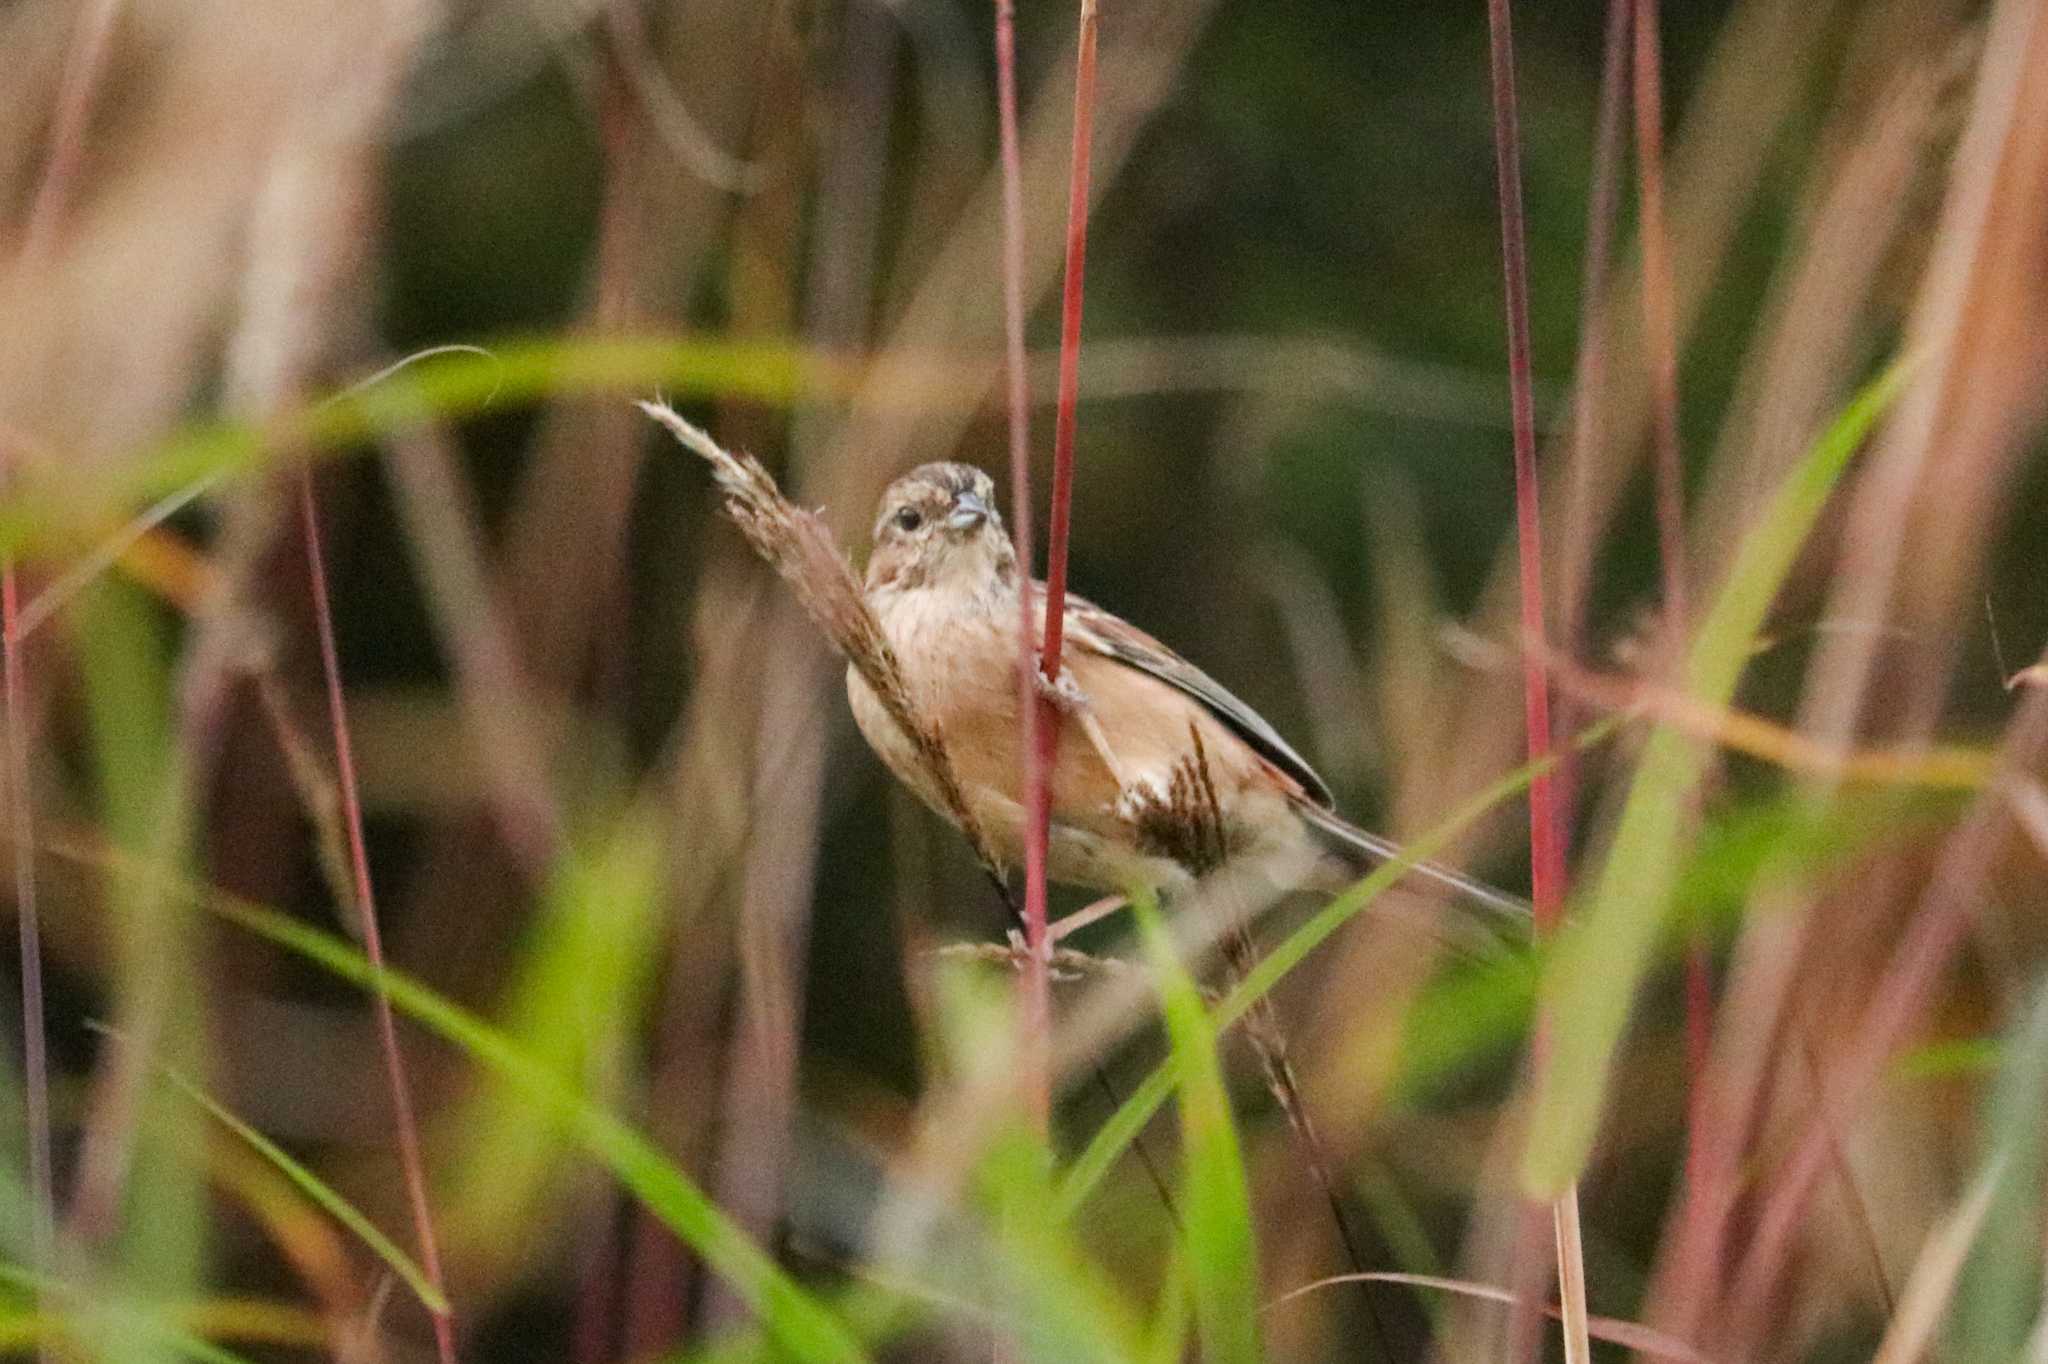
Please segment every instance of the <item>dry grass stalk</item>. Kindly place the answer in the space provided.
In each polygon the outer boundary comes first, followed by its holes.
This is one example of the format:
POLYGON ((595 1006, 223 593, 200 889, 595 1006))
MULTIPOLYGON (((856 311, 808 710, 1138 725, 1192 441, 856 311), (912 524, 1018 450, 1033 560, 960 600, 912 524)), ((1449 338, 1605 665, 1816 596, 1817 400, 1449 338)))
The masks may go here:
POLYGON ((1592 471, 1603 450, 1608 339, 1603 316, 1618 212, 1623 131, 1623 78, 1631 10, 1629 0, 1608 0, 1603 42, 1603 57, 1581 288, 1577 374, 1572 391, 1569 436, 1557 456, 1567 465, 1560 540, 1567 551, 1559 556, 1558 593, 1564 648, 1578 650, 1587 610, 1585 578, 1592 568, 1589 558, 1569 550, 1589 539, 1584 527, 1590 515, 1592 471))
MULTIPOLYGON (((1100 956, 1071 948, 1051 948, 1048 957, 1051 979, 1064 983, 1075 982, 1091 977, 1129 975, 1143 970, 1122 958, 1100 956)), ((1021 972, 1029 965, 1030 953, 1013 934, 1011 940, 1003 943, 975 942, 945 944, 933 950, 932 955, 938 959, 974 961, 1003 966, 1021 972)))
MULTIPOLYGON (((373 1010, 387 1081, 406 1197, 414 1224, 422 1268, 430 1284, 445 1296, 446 1290, 410 1080, 397 1035, 394 1011, 381 977, 385 963, 343 690, 331 603, 310 468, 299 478, 299 504, 315 624, 334 750, 337 787, 349 855, 350 883, 366 958, 379 976, 373 994, 373 1010)), ((453 1312, 445 1307, 430 1313, 440 1364, 455 1364, 457 1353, 453 1312)))
MULTIPOLYGON (((1459 1295, 1480 1301, 1537 1310, 1554 1319, 1561 1317, 1560 1307, 1521 1298, 1510 1290, 1479 1283, 1440 1276, 1400 1272, 1377 1272, 1334 1276, 1296 1287, 1265 1305, 1268 1312, 1323 1289, 1359 1281, 1402 1285, 1459 1295)), ((1612 1317, 1594 1316, 1588 1318, 1589 1333, 1593 1338, 1624 1347, 1652 1358, 1683 1361, 1687 1364, 1711 1364, 1711 1359, 1682 1341, 1633 1322, 1612 1317)))
MULTIPOLYGON (((811 626, 787 600, 779 600, 755 646, 769 665, 752 706, 755 736, 748 836, 741 858, 732 951, 737 966, 711 1193, 754 1240, 770 1243, 800 1206, 791 1179, 799 1164, 800 1065, 825 788, 827 714, 817 703, 837 669, 811 626)), ((808 175, 775 174, 733 205, 729 325, 737 336, 771 339, 799 334, 820 351, 857 354, 869 342, 883 189, 890 163, 887 129, 899 88, 893 78, 893 29, 884 14, 843 15, 825 79, 811 79, 799 23, 789 12, 763 13, 756 71, 756 110, 740 150, 760 167, 814 166, 808 175), (806 135, 824 109, 832 110, 828 137, 813 147, 806 135), (818 225, 805 251, 807 218, 818 225), (787 265, 809 257, 801 272, 787 265)), ((791 412, 786 431, 763 410, 742 401, 719 404, 717 421, 741 444, 750 430, 771 441, 784 436, 798 468, 819 473, 841 415, 833 405, 808 405, 791 412)), ((712 1336, 752 1318, 753 1311, 730 1283, 715 1275, 708 1278, 692 1332, 712 1336)), ((822 475, 793 490, 853 510, 865 499, 822 475)))
POLYGON ((360 941, 360 911, 356 900, 340 794, 333 770, 317 750, 310 736, 302 731, 268 650, 253 654, 246 669, 258 703, 270 723, 289 778, 314 833, 314 851, 322 881, 336 905, 348 908, 338 921, 360 941))
POLYGON ((1004 868, 967 804, 940 731, 921 716, 910 697, 899 662, 867 604, 847 560, 818 513, 795 506, 785 498, 765 468, 750 455, 729 452, 663 402, 639 402, 637 407, 710 465, 724 500, 725 510, 760 555, 789 583, 804 611, 875 692, 892 719, 911 740, 920 762, 981 864, 1000 882, 1004 868))
MULTIPOLYGON (((1652 405, 1653 483, 1663 597, 1660 622, 1662 665, 1676 674, 1689 631, 1684 463, 1679 426, 1679 368, 1675 338, 1673 272, 1664 209, 1661 49, 1657 0, 1635 0, 1633 64, 1644 335, 1652 405)), ((1697 1117, 1713 1027, 1714 981, 1710 946, 1696 929, 1685 963, 1685 1019, 1688 1090, 1697 1117)), ((1701 1122, 1687 1122, 1687 1170, 1699 1168, 1701 1122)), ((1696 795, 1688 818, 1697 821, 1701 798, 1696 795)))
MULTIPOLYGON (((2032 386, 2013 386, 2013 358, 2035 328, 2018 321, 2037 305, 2031 270, 2016 272, 2012 242, 2037 200, 2026 188, 2040 181, 2048 137, 2037 107, 2048 40, 2036 7, 2023 3, 1994 5, 1972 95, 1969 119, 1954 157, 1931 257, 1919 285, 1906 343, 1921 360, 1870 456, 1849 508, 1826 612, 1833 619, 1863 621, 1905 616, 1913 627, 1939 637, 1956 615, 1957 583, 1968 576, 1944 561, 1953 558, 1977 565, 1971 530, 1924 539, 1923 515, 1983 508, 1980 499, 2005 469, 2016 439, 2031 425, 2032 386), (1938 460, 1941 492, 1917 509, 1938 460), (1936 544, 1943 553, 1913 553, 1936 544)), ((1899 738, 1917 742, 1933 724, 1928 701, 1947 674, 1945 650, 1923 650, 1903 672, 1879 655, 1885 638, 1872 631, 1828 635, 1809 672, 1801 724, 1823 742, 1848 748, 1860 726, 1876 718, 1899 738), (1871 704, 1882 679, 1884 706, 1871 704)))
MULTIPOLYGON (((2036 304, 2037 292, 2013 282, 2011 244, 2037 238, 2021 228, 2036 221, 2038 196, 2020 192, 2041 163, 2039 101, 2026 98, 2039 84, 2044 31, 2035 5, 1993 6, 1961 141, 1951 159, 1930 257, 1916 287, 1907 346, 1923 358, 1848 495, 1825 611, 1829 620, 1879 622, 1925 641, 1906 653, 1878 630, 1828 632, 1808 667, 1798 727, 1816 744, 1839 752, 1878 736, 1907 746, 1928 743, 1937 733, 1931 700, 1947 685, 1964 581, 1949 559, 1976 563, 1986 491, 2009 474, 2009 436, 2025 422, 2027 408, 2003 382, 2017 353, 2014 333, 1994 324, 2036 304), (1947 519, 1974 505, 1970 528, 1931 534, 1916 505, 1947 519)), ((1740 995, 1754 1035, 1731 1041, 1722 1137, 1718 1187, 1687 1220, 1662 1278, 1670 1288, 1660 1321, 1688 1336, 1712 1329, 1740 1340, 1737 1323, 1767 1332, 1775 1323, 1738 1287, 1733 1313, 1720 1271, 1738 1234, 1747 1236, 1749 1285, 1775 1283, 1789 1239, 1808 1233, 1798 1202, 1812 1189, 1813 1170, 1805 1165, 1777 1181, 1790 1198, 1738 1233, 1750 1145, 1795 1140, 1806 1162, 1826 1152, 1805 1130, 1790 1138, 1772 1130, 1774 1115, 1758 1105, 1777 1051, 1765 1020, 1789 1018, 1805 987, 1801 975, 1778 964, 1811 952, 1806 924, 1825 932, 1783 889, 1764 889, 1746 915, 1744 959, 1754 974, 1740 995), (1767 1268, 1756 1256, 1759 1243, 1778 1261, 1767 1268)), ((1870 1029, 1860 1007, 1843 1015, 1842 1035, 1856 1040, 1850 1059, 1832 1058, 1828 1070, 1838 1092, 1870 1029)), ((1907 898, 1887 896, 1882 912, 1899 915, 1903 933, 1920 934, 1907 898)), ((1875 976, 1857 997, 1872 1000, 1909 976, 1875 976)), ((1807 789, 1816 805, 1832 796, 1832 784, 1816 782, 1807 789)), ((1863 903, 1855 921, 1866 932, 1876 905, 1863 903)))
POLYGON ((1875 982, 1848 1044, 1836 1055, 1816 1114, 1798 1135, 1797 1144, 1774 1173, 1722 1310, 1722 1327, 1736 1342, 1765 1339, 1769 1331, 1769 1305, 1808 1208, 1812 1191, 1827 1167, 1836 1134, 1846 1130, 1914 1025, 1933 1001, 1939 978, 1963 943, 1975 908, 1985 902, 1993 865, 2007 841, 2023 829, 2003 793, 2034 779, 2048 753, 2048 693, 2035 692, 2016 711, 2001 748, 1999 774, 1951 836, 1880 979, 1875 982))
MULTIPOLYGON (((912 244, 903 260, 916 281, 879 351, 885 357, 927 347, 986 356, 980 386, 954 401, 911 409, 891 400, 897 380, 886 363, 870 368, 854 403, 845 443, 862 451, 882 449, 905 467, 941 457, 957 446, 998 370, 1003 324, 999 291, 988 287, 989 266, 1000 254, 1002 176, 999 167, 981 184, 955 226, 935 243, 912 244)), ((1203 30, 1215 0, 1126 0, 1103 38, 1099 65, 1118 77, 1102 86, 1094 109, 1089 197, 1097 201, 1125 164, 1151 114, 1168 99, 1181 63, 1203 30)), ((1075 82, 1075 58, 1068 55, 1035 82, 1045 93, 1023 111, 1020 132, 1023 224, 1021 297, 1028 303, 1041 297, 1061 269, 1066 185, 1070 170, 1070 101, 1060 98, 1075 82)))
MULTIPOLYGON (((1034 670, 1042 666, 1056 679, 1059 671, 1057 644, 1064 602, 1053 598, 1048 609, 1045 657, 1035 657, 1034 593, 1028 585, 1018 596, 1017 668, 1020 776, 1025 808, 1022 938, 1027 954, 1019 985, 1020 1027, 1032 1050, 1022 1072, 1023 1088, 1043 1131, 1049 1126, 1051 1095, 1045 1040, 1051 1023, 1048 911, 1046 867, 1050 825, 1051 755, 1057 750, 1060 715, 1038 696, 1034 670)), ((1017 562, 1029 568, 1034 561, 1030 464, 1029 393, 1025 362, 1023 177, 1018 124, 1013 0, 996 0, 994 32, 1002 237, 1001 271, 1013 545, 1017 562)), ((1064 384, 1065 367, 1078 349, 1062 330, 1060 350, 1062 413, 1071 413, 1072 403, 1064 384)), ((1069 197, 1069 219, 1086 209, 1069 197)), ((1074 153, 1080 157, 1083 140, 1077 124, 1074 153)), ((1077 67, 1077 112, 1087 110, 1080 100, 1080 73, 1077 67)), ((1056 520, 1067 513, 1056 503, 1052 514, 1056 520)), ((1070 280, 1076 265, 1070 253, 1067 266, 1070 280)), ((1071 478, 1071 445, 1065 451, 1071 478)))
MULTIPOLYGON (((379 182, 373 171, 410 61, 436 20, 428 6, 397 0, 365 18, 361 44, 319 90, 294 108, 271 145, 250 211, 248 258, 238 301, 239 317, 226 349, 222 386, 236 409, 256 420, 270 421, 320 384, 365 330, 364 318, 352 305, 369 264, 379 182)), ((299 469, 296 501, 313 633, 317 641, 355 909, 366 957, 378 972, 385 965, 310 466, 299 469)), ((423 1273, 445 1298, 446 1285, 412 1086, 389 995, 379 981, 371 1002, 402 1184, 423 1273)), ((207 668, 186 679, 193 692, 187 734, 201 741, 225 723, 230 676, 207 668)), ((458 1355, 453 1311, 445 1307, 430 1313, 437 1359, 453 1364, 458 1355)), ((276 530, 289 499, 279 497, 279 506, 257 513, 276 530)), ((331 39, 338 55, 345 40, 338 29, 331 39)), ((239 594, 245 585, 231 579, 228 592, 239 594)))
MULTIPOLYGON (((1519 153, 1519 133, 1510 0, 1491 0, 1488 7, 1491 86, 1513 426, 1521 632, 1540 649, 1544 647, 1546 620, 1529 330, 1528 274, 1519 153)), ((1539 942, 1561 923, 1565 882, 1561 801, 1552 774, 1544 770, 1533 778, 1529 792, 1529 838, 1534 926, 1539 942)), ((1552 1203, 1557 1280, 1561 1300, 1565 1359, 1575 1364, 1590 1357, 1576 1184, 1566 1188, 1552 1203)), ((1526 657, 1523 672, 1525 746, 1530 762, 1544 762, 1552 748, 1548 679, 1538 661, 1526 657)), ((1515 1316, 1518 1357, 1530 1357, 1536 1342, 1536 1318, 1518 1310, 1515 1316)), ((1531 1046, 1536 1070, 1545 1066, 1545 1023, 1539 1013, 1531 1046)))
MULTIPOLYGON (((1693 529, 1697 568, 1705 582, 1725 574, 1727 556, 1767 494, 1793 467, 1856 379, 1873 326, 1890 325, 1877 281, 1901 234, 1911 231, 1914 196, 1899 190, 1929 178, 1936 165, 1930 132, 1956 60, 1957 37, 1944 21, 1927 44, 1950 55, 1938 66, 1899 56, 1885 34, 1883 12, 1872 11, 1864 58, 1842 80, 1844 90, 1867 87, 1868 100, 1839 99, 1825 142, 1841 149, 1831 171, 1813 185, 1798 252, 1781 266, 1761 334, 1743 368, 1736 406, 1723 419, 1693 529)), ((1690 1333, 1708 1317, 1725 1218, 1748 1179, 1749 1144, 1765 1111, 1779 1045, 1770 1024, 1801 978, 1782 964, 1797 961, 1809 936, 1809 916, 1764 909, 1729 958, 1719 1031, 1694 1125, 1706 1158, 1693 1170, 1661 1251, 1647 1310, 1659 1323, 1690 1333)), ((1861 781, 1904 783, 1953 778, 1973 788, 1988 775, 1990 756, 1927 743, 1846 751, 1805 729, 1754 728, 1759 717, 1730 713, 1713 742, 1798 770, 1820 784, 1861 781)), ((1653 698, 1660 722, 1676 722, 1653 698)), ((1774 897, 1785 903, 1793 894, 1781 886, 1774 897)))
POLYGON ((537 700, 521 671, 517 650, 490 578, 488 555, 476 529, 482 520, 445 434, 430 427, 396 436, 388 445, 385 467, 397 493, 393 503, 407 530, 429 606, 450 661, 465 723, 473 729, 487 797, 507 847, 536 882, 546 876, 564 842, 563 817, 552 796, 546 749, 535 736, 545 734, 537 700))
POLYGON ((29 768, 28 693, 22 650, 17 576, 12 558, 0 559, 0 691, 5 691, 4 760, 10 834, 14 841, 14 889, 19 941, 23 1035, 23 1081, 31 1204, 30 1249, 35 1268, 48 1272, 55 1243, 55 1202, 42 958, 36 880, 34 870, 35 824, 29 768))

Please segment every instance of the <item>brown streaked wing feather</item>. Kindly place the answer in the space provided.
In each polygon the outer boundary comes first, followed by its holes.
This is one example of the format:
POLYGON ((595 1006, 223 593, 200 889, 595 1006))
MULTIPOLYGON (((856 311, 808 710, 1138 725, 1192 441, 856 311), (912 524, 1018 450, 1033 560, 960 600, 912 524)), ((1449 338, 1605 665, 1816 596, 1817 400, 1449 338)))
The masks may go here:
POLYGON ((1083 598, 1069 594, 1066 600, 1066 629, 1073 644, 1156 677, 1197 701, 1269 761, 1300 784, 1309 798, 1322 807, 1332 808, 1333 796, 1321 778, 1263 717, 1204 672, 1149 635, 1083 598))

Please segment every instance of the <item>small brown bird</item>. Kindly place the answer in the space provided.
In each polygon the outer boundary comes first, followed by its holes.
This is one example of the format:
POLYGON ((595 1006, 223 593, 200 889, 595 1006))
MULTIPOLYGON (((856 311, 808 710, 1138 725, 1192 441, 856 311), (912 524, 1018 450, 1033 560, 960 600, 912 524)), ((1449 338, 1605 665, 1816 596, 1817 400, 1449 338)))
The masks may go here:
MULTIPOLYGON (((1280 885, 1340 888, 1399 851, 1393 844, 1343 821, 1316 772, 1261 716, 1210 677, 1153 638, 1088 601, 1066 597, 1064 675, 1053 697, 1065 713, 1052 770, 1048 875, 1063 883, 1118 892, 1140 883, 1169 893, 1190 884, 1222 858, 1262 858, 1280 885), (1204 829, 1188 830, 1191 803, 1204 829)), ((880 500, 864 593, 901 665, 912 704, 939 730, 970 810, 1005 862, 1022 861, 1024 817, 1018 743, 1017 639, 1021 575, 986 473, 959 463, 921 465, 890 485, 880 500)), ((849 667, 846 682, 855 723, 885 764, 935 810, 949 813, 913 746, 857 671, 849 667)), ((1417 872, 1497 909, 1525 915, 1526 905, 1447 869, 1424 863, 1417 872)), ((1043 638, 1044 593, 1034 592, 1037 636, 1043 638)))

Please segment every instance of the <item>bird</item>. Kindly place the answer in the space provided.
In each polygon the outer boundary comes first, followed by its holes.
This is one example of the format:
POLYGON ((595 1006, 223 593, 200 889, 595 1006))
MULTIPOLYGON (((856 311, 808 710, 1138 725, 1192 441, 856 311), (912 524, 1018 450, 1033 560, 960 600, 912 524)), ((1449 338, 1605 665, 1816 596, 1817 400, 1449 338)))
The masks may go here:
MULTIPOLYGON (((1397 844, 1345 821, 1323 779, 1268 721, 1205 672, 1144 631, 1080 596, 1066 595, 1061 676, 1038 685, 1062 714, 1051 768, 1046 875, 1060 884, 1120 894, 1141 886, 1171 897, 1226 861, 1257 860, 1291 888, 1337 891, 1401 852, 1397 844)), ((940 462, 919 466, 890 483, 879 500, 862 593, 897 661, 914 713, 941 737, 963 802, 999 860, 1016 867, 1023 857, 1026 818, 1019 748, 1019 633, 1026 583, 986 473, 966 463, 940 462)), ((941 816, 958 823, 928 761, 857 668, 848 666, 846 688, 856 728, 888 769, 941 816)), ((1491 910, 1522 919, 1527 903, 1446 867, 1423 861, 1409 874, 1439 883, 1491 910)), ((1034 642, 1044 638, 1046 593, 1032 584, 1034 642)))

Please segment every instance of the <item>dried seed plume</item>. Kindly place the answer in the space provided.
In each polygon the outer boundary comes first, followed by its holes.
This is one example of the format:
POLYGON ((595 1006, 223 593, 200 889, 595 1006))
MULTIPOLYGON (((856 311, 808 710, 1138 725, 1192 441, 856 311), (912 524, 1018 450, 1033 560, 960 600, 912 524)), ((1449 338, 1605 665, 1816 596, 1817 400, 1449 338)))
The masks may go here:
POLYGON ((1001 885, 1002 867, 964 798, 940 730, 918 712, 903 681, 900 664, 866 602, 848 561, 820 516, 785 499, 768 470, 749 454, 730 452, 664 403, 641 401, 637 407, 710 465, 727 513, 757 551, 792 588, 801 607, 868 684, 897 725, 911 738, 918 758, 977 857, 1001 885))

